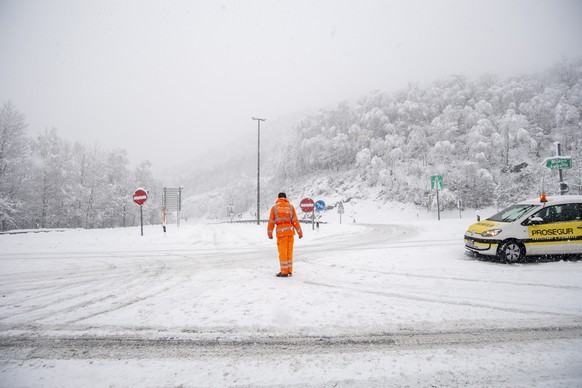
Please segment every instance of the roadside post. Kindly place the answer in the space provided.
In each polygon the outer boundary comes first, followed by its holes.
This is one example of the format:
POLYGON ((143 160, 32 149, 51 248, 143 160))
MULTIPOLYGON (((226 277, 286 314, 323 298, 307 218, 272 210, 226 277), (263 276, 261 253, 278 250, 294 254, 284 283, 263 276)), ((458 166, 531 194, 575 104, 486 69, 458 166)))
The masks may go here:
POLYGON ((231 223, 233 223, 233 222, 235 215, 234 208, 234 204, 230 203, 227 208, 227 213, 231 223))
POLYGON ((138 188, 134 193, 133 196, 133 200, 140 208, 140 218, 141 232, 141 236, 143 236, 143 205, 147 200, 147 191, 142 188, 138 188))
POLYGON ((546 158, 543 163, 544 166, 550 169, 558 169, 559 177, 559 189, 560 195, 564 195, 569 191, 569 187, 568 183, 564 182, 563 177, 563 169, 568 169, 572 167, 572 158, 569 156, 561 156, 561 146, 560 142, 555 142, 556 150, 556 156, 554 157, 546 158))
MULTIPOLYGON (((325 210, 325 206, 326 206, 325 202, 323 200, 319 200, 315 202, 315 208, 318 212, 318 214, 323 211, 325 210)), ((317 228, 319 231, 319 218, 322 216, 319 216, 317 224, 317 228)))
POLYGON ((166 209, 163 205, 162 207, 162 226, 164 234, 164 237, 166 232, 167 227, 166 222, 166 209))
POLYGON ((314 208, 315 210, 314 201, 310 198, 304 198, 300 203, 300 207, 303 212, 308 213, 312 212, 312 230, 314 230, 314 208))
POLYGON ((431 188, 432 190, 436 190, 437 210, 437 215, 439 222, 440 220, 440 211, 439 194, 439 190, 442 190, 443 184, 443 179, 441 175, 435 175, 431 176, 431 188))
POLYGON ((343 202, 339 202, 338 207, 338 213, 340 216, 340 225, 342 222, 342 214, 344 213, 344 209, 343 202))

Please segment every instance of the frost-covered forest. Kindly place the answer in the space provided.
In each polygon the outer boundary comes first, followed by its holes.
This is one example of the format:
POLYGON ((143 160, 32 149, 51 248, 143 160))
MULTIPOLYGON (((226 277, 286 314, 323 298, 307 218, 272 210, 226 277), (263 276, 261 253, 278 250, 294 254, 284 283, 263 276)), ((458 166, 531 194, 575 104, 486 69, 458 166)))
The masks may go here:
POLYGON ((558 192, 557 173, 542 166, 543 159, 556 153, 554 142, 561 142, 562 154, 572 156, 574 168, 564 171, 565 180, 570 184, 570 193, 582 193, 582 60, 563 62, 540 74, 526 75, 503 80, 493 75, 486 75, 473 80, 461 75, 438 81, 426 87, 411 84, 405 89, 392 94, 377 91, 364 96, 353 106, 341 102, 335 109, 323 110, 302 120, 296 127, 295 138, 286 148, 281 160, 280 174, 288 185, 313 173, 326 178, 313 180, 323 187, 319 192, 337 197, 353 186, 381 187, 379 200, 409 202, 430 208, 434 199, 430 185, 431 175, 442 175, 444 183, 440 205, 449 208, 457 206, 459 199, 465 207, 503 206, 518 199, 538 195, 544 177, 545 189, 549 194, 558 192))
MULTIPOLYGON (((379 201, 409 203, 430 210, 436 210, 435 192, 431 190, 430 176, 443 175, 444 188, 440 193, 440 208, 449 209, 462 205, 466 209, 479 209, 491 206, 502 207, 521 199, 537 196, 542 189, 549 194, 559 193, 557 171, 541 166, 544 159, 556 154, 555 142, 561 142, 562 154, 573 158, 573 168, 564 171, 564 179, 569 185, 571 194, 582 194, 582 58, 574 61, 563 61, 543 72, 504 79, 494 75, 486 75, 473 79, 460 75, 438 80, 424 87, 414 84, 394 93, 375 91, 363 96, 356 103, 341 102, 334 108, 324 109, 285 126, 266 121, 264 135, 276 130, 279 136, 261 148, 261 178, 262 212, 266 212, 277 192, 284 189, 294 198, 312 197, 325 199, 327 204, 332 206, 338 201, 349 201, 353 198, 369 198, 379 201)), ((228 204, 233 204, 237 211, 254 213, 256 206, 256 142, 224 152, 220 163, 199 164, 180 177, 185 187, 195 187, 195 195, 189 196, 190 209, 197 209, 189 215, 223 219, 228 204)))
POLYGON ((139 211, 130 196, 138 186, 149 188, 153 203, 144 210, 144 220, 159 223, 159 200, 155 200, 161 190, 152 173, 150 163, 146 161, 131 169, 126 150, 106 151, 97 146, 89 147, 79 143, 71 143, 59 137, 56 129, 47 130, 35 137, 28 136, 25 117, 11 102, 5 102, 0 110, 0 212, 1 230, 34 228, 98 228, 139 224, 139 211))
MULTIPOLYGON (((269 122, 264 136, 277 132, 277 138, 266 139, 262 147, 261 191, 265 214, 278 190, 284 189, 294 197, 310 196, 344 201, 373 194, 375 200, 410 203, 430 209, 434 207, 434 193, 429 185, 431 175, 442 175, 441 208, 454 208, 461 201, 465 208, 501 207, 518 199, 536 196, 543 187, 548 194, 558 193, 557 172, 542 166, 544 158, 555 155, 555 142, 561 142, 563 155, 572 156, 573 168, 563 171, 571 193, 582 194, 582 60, 564 61, 541 73, 502 79, 493 75, 484 75, 474 80, 459 74, 423 87, 413 84, 395 93, 376 91, 363 96, 355 103, 342 102, 332 109, 326 109, 286 124, 269 122)), ((160 223, 161 186, 148 161, 131 168, 126 150, 108 151, 62 140, 53 128, 34 138, 28 136, 25 116, 8 101, 0 109, 0 217, 2 230, 22 228, 75 227, 89 228, 134 225, 139 222, 137 206, 130 199, 136 187, 146 187, 151 193, 143 215, 147 223, 160 223)), ((249 143, 226 144, 224 149, 204 155, 204 161, 186 164, 172 180, 185 188, 184 217, 225 218, 227 205, 233 204, 236 212, 251 214, 256 210, 256 145, 251 138, 249 143)))
MULTIPOLYGON (((541 73, 503 79, 494 75, 484 75, 474 80, 461 75, 439 80, 425 87, 413 84, 395 93, 375 91, 363 96, 356 103, 341 102, 334 108, 321 110, 295 122, 287 128, 267 122, 265 134, 276 129, 280 136, 262 148, 261 194, 264 202, 261 212, 266 212, 277 192, 284 189, 296 200, 304 197, 323 198, 330 207, 337 202, 360 198, 413 204, 429 210, 436 210, 436 197, 430 182, 431 175, 443 175, 444 188, 440 193, 440 206, 444 209, 456 208, 460 202, 464 209, 480 209, 491 206, 501 207, 522 199, 537 196, 542 189, 548 194, 558 194, 558 172, 542 166, 544 159, 556 154, 555 142, 561 142, 562 155, 573 157, 573 168, 564 171, 564 179, 570 186, 570 194, 582 194, 582 59, 574 61, 564 61, 541 73)), ((234 148, 225 154, 223 162, 192 169, 181 178, 185 186, 197 188, 189 202, 198 214, 212 218, 224 218, 227 204, 254 214, 256 207, 256 156, 247 147, 257 147, 250 142, 240 154, 234 148)))

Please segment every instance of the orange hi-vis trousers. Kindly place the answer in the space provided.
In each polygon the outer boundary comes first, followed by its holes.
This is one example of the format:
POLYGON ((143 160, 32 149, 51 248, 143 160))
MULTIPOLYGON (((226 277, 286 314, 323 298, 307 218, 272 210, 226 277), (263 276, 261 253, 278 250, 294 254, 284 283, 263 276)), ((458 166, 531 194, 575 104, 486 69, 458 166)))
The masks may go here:
POLYGON ((280 270, 281 273, 284 274, 292 273, 293 269, 293 255, 294 235, 284 236, 277 238, 277 245, 279 254, 280 270))

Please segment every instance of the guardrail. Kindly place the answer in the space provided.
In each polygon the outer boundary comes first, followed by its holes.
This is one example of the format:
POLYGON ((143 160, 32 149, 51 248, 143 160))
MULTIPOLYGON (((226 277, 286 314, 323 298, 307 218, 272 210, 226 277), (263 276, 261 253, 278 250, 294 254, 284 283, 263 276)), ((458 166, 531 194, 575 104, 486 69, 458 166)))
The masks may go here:
MULTIPOLYGON (((257 222, 256 218, 255 220, 239 220, 225 221, 221 223, 255 223, 257 222)), ((313 221, 309 220, 300 219, 299 222, 303 224, 312 224, 312 222, 313 221)), ((258 222, 262 223, 266 223, 269 221, 267 220, 261 220, 258 222)), ((318 222, 321 224, 325 224, 328 222, 320 221, 315 221, 318 222)))

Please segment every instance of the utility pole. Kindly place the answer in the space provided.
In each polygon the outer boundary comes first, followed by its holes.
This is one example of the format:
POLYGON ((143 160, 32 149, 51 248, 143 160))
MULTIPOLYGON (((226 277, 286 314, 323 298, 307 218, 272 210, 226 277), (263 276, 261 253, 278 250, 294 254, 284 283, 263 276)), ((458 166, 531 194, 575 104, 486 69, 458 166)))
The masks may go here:
MULTIPOLYGON (((563 178, 563 172, 561 168, 558 169, 559 177, 559 185, 560 195, 564 195, 567 191, 567 185, 564 183, 563 178)), ((556 146, 556 154, 559 158, 561 155, 561 143, 557 141, 553 144, 556 146)))
POLYGON ((262 121, 266 121, 266 119, 262 118, 260 118, 252 117, 252 120, 256 120, 258 124, 258 144, 257 153, 258 151, 257 158, 257 225, 260 225, 260 122, 262 121))

